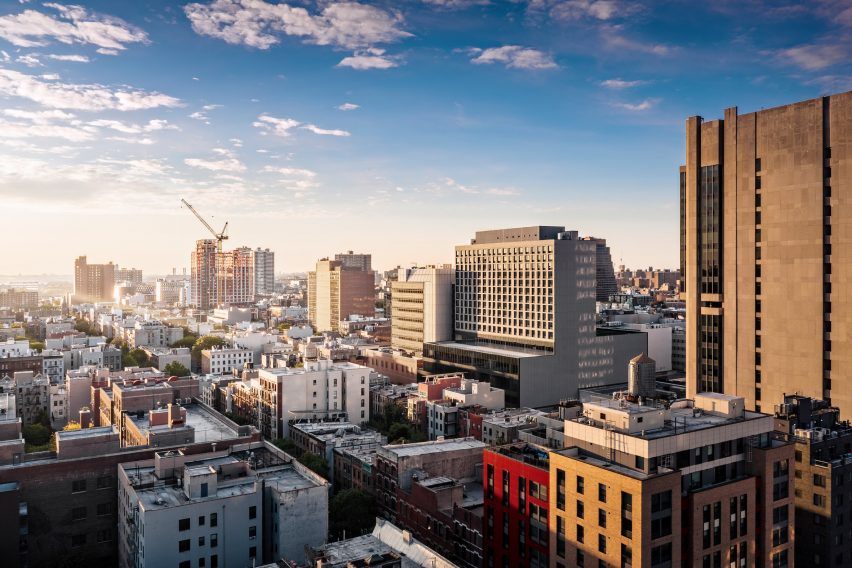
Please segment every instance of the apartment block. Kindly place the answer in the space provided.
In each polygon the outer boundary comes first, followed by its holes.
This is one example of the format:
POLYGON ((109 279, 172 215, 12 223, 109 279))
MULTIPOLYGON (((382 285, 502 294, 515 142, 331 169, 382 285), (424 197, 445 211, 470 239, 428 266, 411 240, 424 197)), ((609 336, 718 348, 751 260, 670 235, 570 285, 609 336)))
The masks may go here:
POLYGON ((196 241, 196 249, 191 254, 191 284, 190 305, 200 310, 208 310, 216 307, 218 298, 217 287, 217 260, 218 248, 217 241, 213 239, 204 239, 196 241))
POLYGON ((115 281, 118 282, 126 282, 134 285, 143 283, 143 272, 141 269, 129 268, 121 268, 116 266, 114 271, 115 281))
MULTIPOLYGON (((317 262, 315 270, 308 273, 308 316, 316 332, 337 331, 340 322, 354 315, 371 316, 375 313, 375 274, 371 269, 363 270, 364 261, 351 261, 322 259, 317 262)), ((368 260, 365 266, 369 266, 368 260)))
POLYGON ((823 401, 797 395, 786 395, 782 404, 776 406, 776 430, 787 433, 791 442, 795 443, 795 545, 796 563, 802 566, 844 566, 852 562, 852 540, 849 536, 849 528, 844 522, 844 518, 849 518, 852 507, 849 488, 852 478, 852 429, 848 421, 840 421, 838 409, 823 401))
POLYGON ((616 398, 584 403, 581 417, 565 421, 565 449, 550 453, 550 565, 595 566, 601 564, 643 566, 793 566, 793 445, 773 437, 774 417, 744 410, 744 398, 707 392, 669 406, 640 405, 616 398))
POLYGON ((37 307, 39 302, 38 291, 32 290, 9 288, 11 289, 0 290, 0 307, 15 310, 20 310, 37 307))
POLYGON ((852 414, 852 392, 847 379, 852 373, 852 302, 841 290, 852 275, 852 235, 847 228, 852 210, 852 201, 843 191, 852 178, 852 146, 849 135, 852 112, 852 91, 744 114, 735 107, 725 110, 723 119, 708 121, 696 116, 686 120, 686 162, 682 172, 684 214, 687 354, 686 371, 689 394, 702 391, 723 392, 744 397, 750 409, 770 408, 788 392, 829 400, 844 415, 852 414))
POLYGON ((608 302, 611 296, 619 291, 616 282, 615 274, 610 250, 605 241, 607 240, 593 237, 584 237, 583 240, 594 242, 596 246, 595 251, 596 276, 595 280, 596 284, 596 301, 601 302, 608 302))
POLYGON ((416 355, 422 354, 424 343, 450 340, 453 336, 453 289, 455 274, 451 264, 407 269, 399 268, 396 280, 391 282, 390 288, 394 304, 394 310, 392 320, 391 345, 395 348, 410 352, 416 355))
POLYGON ((111 302, 113 298, 116 265, 111 262, 106 264, 89 264, 86 256, 81 256, 74 260, 74 297, 78 303, 99 302, 111 302))
POLYGON ((203 374, 208 374, 221 375, 230 374, 235 370, 240 370, 246 365, 252 365, 254 360, 254 354, 252 350, 246 348, 221 346, 206 350, 202 350, 201 355, 201 370, 203 374))
MULTIPOLYGON (((380 446, 386 445, 388 441, 386 437, 376 431, 363 428, 359 425, 350 422, 332 421, 320 421, 316 422, 299 422, 289 425, 289 438, 294 442, 300 453, 309 452, 320 456, 325 459, 329 467, 327 479, 337 479, 338 471, 343 469, 337 462, 339 452, 345 449, 356 451, 361 455, 375 451, 380 446)), ((352 469, 347 469, 348 478, 352 478, 352 469)), ((335 486, 335 491, 341 491, 340 487, 335 486)))
POLYGON ((256 294, 260 295, 271 296, 275 290, 275 260, 274 262, 275 253, 268 248, 264 249, 258 248, 253 251, 254 258, 255 278, 255 288, 256 294))
MULTIPOLYGON (((155 452, 166 448, 135 447, 119 448, 119 427, 112 425, 57 432, 57 449, 55 453, 36 460, 21 460, 0 465, 0 526, 16 528, 13 539, 0 538, 0 552, 5 567, 77 565, 96 566, 117 566, 119 545, 117 528, 127 517, 119 518, 118 483, 118 465, 122 463, 136 464, 153 459, 155 452)), ((262 444, 256 431, 247 428, 241 433, 233 423, 228 429, 229 435, 213 442, 181 443, 179 447, 184 454, 208 453, 214 448, 222 452, 234 444, 256 448, 262 444)), ((7 442, 0 442, 1 449, 7 442)))
POLYGON ((548 522, 550 473, 549 468, 549 449, 523 443, 485 449, 483 454, 484 466, 484 543, 485 557, 484 566, 512 566, 542 568, 549 566, 549 533, 548 522))
POLYGON ((251 376, 227 385, 232 401, 231 410, 254 425, 269 439, 289 437, 290 424, 299 421, 333 420, 344 419, 356 424, 368 422, 370 417, 369 392, 371 369, 353 363, 322 360, 308 361, 300 368, 281 367, 259 369, 251 376))
POLYGON ((470 438, 387 446, 377 448, 374 478, 378 507, 382 516, 406 530, 442 555, 462 566, 473 568, 482 565, 483 551, 483 534, 482 452, 484 444, 470 438))
POLYGON ((647 336, 633 332, 596 328, 596 313, 598 240, 582 240, 576 231, 567 231, 562 226, 534 226, 477 232, 470 244, 455 247, 454 340, 424 344, 424 374, 458 371, 466 372, 469 378, 485 381, 506 391, 506 403, 510 406, 546 406, 576 395, 578 387, 614 383, 624 379, 619 369, 625 369, 628 360, 647 349, 647 336))
POLYGON ((180 449, 155 452, 153 460, 120 464, 118 473, 119 517, 118 532, 119 566, 127 568, 171 566, 186 567, 251 566, 278 559, 301 562, 306 546, 315 547, 325 543, 327 530, 328 492, 327 482, 285 454, 274 451, 268 444, 199 455, 187 455, 180 449))

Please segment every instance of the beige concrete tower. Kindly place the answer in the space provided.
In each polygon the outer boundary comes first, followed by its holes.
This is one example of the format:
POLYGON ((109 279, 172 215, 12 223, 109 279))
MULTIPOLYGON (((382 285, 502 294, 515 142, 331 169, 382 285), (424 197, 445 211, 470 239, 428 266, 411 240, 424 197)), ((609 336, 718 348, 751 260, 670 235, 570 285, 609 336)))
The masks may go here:
POLYGON ((745 397, 748 407, 771 411, 787 392, 831 400, 846 417, 852 412, 852 299, 843 288, 852 276, 852 195, 848 190, 852 176, 852 91, 742 115, 734 108, 726 109, 724 119, 706 122, 699 116, 686 120, 686 163, 682 170, 687 316, 687 383, 690 397, 698 391, 723 392, 745 397))

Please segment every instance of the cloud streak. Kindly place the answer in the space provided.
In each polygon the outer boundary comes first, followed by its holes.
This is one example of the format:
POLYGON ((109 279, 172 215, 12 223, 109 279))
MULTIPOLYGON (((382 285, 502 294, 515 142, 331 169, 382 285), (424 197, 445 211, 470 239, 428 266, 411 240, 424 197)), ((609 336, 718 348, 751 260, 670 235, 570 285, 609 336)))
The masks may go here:
POLYGON ((36 47, 45 46, 54 41, 65 44, 86 44, 96 46, 113 54, 125 49, 128 44, 149 42, 147 35, 142 29, 129 24, 118 18, 91 13, 81 6, 46 3, 45 7, 55 10, 58 15, 50 15, 31 9, 26 10, 21 13, 0 17, 0 37, 19 47, 36 47))
POLYGON ((351 135, 348 131, 337 129, 324 129, 310 123, 306 123, 290 118, 278 118, 266 114, 262 114, 251 124, 255 127, 260 129, 264 134, 269 133, 281 137, 288 137, 292 135, 291 131, 296 128, 308 131, 318 135, 325 135, 339 137, 347 137, 351 135))
POLYGON ((127 111, 142 110, 164 107, 177 107, 183 105, 179 99, 154 91, 147 91, 126 86, 114 88, 99 84, 79 84, 48 81, 38 77, 12 70, 0 68, 0 94, 29 100, 50 108, 96 111, 109 110, 127 111))
POLYGON ((320 12, 312 14, 306 8, 285 3, 272 3, 261 0, 216 0, 208 4, 190 3, 183 8, 196 33, 220 39, 231 44, 244 45, 260 49, 267 49, 279 42, 282 35, 304 38, 307 43, 351 49, 360 49, 370 47, 376 44, 393 42, 412 35, 401 28, 402 18, 401 14, 354 2, 330 2, 320 12))
POLYGON ((504 46, 484 49, 476 48, 471 49, 470 53, 476 55, 470 62, 478 65, 499 63, 504 65, 508 68, 537 70, 558 68, 558 66, 550 55, 536 49, 515 45, 506 45, 504 46))

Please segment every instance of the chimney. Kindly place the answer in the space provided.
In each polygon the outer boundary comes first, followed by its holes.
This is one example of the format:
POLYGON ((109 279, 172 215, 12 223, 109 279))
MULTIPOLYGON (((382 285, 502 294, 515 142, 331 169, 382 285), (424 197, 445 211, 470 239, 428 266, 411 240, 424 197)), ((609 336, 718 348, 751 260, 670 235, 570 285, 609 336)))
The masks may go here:
POLYGON ((80 428, 82 429, 91 428, 91 410, 86 407, 82 407, 79 412, 79 418, 80 428))

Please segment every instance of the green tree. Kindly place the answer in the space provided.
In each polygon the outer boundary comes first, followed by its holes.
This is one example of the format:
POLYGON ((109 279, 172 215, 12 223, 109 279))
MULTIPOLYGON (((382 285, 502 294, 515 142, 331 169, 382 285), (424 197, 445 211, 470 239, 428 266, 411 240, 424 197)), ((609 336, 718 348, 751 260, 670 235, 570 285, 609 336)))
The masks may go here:
POLYGON ((172 376, 183 377, 190 376, 191 373, 190 370, 177 361, 173 361, 165 366, 164 371, 166 375, 172 376))
POLYGON ((22 432, 25 442, 25 451, 30 452, 45 451, 50 449, 49 446, 52 432, 49 427, 39 423, 23 426, 22 432))
POLYGON ((135 366, 144 367, 150 366, 150 358, 144 350, 140 348, 135 348, 129 351, 129 355, 135 360, 136 364, 135 366))
POLYGON ((327 478, 329 474, 329 466, 327 461, 322 457, 317 454, 310 452, 304 452, 298 459, 298 461, 322 477, 327 478))
POLYGON ((191 354, 192 358, 192 365, 195 370, 200 370, 201 356, 202 351, 213 347, 226 345, 228 343, 222 338, 217 336, 205 335, 206 336, 199 337, 193 345, 191 354))
POLYGON ((331 540, 360 536, 372 530, 375 525, 376 513, 376 506, 374 497, 361 489, 349 489, 340 492, 333 497, 329 504, 329 531, 331 540))
POLYGON ((389 443, 397 443, 402 440, 405 441, 412 441, 412 429, 410 425, 403 423, 394 423, 388 430, 387 437, 389 443))
POLYGON ((292 439, 286 438, 276 438, 272 443, 281 450, 289 454, 294 455, 298 453, 298 449, 295 443, 292 439))
POLYGON ((191 334, 185 334, 183 338, 171 344, 171 348, 192 348, 197 340, 198 340, 198 336, 191 334))

